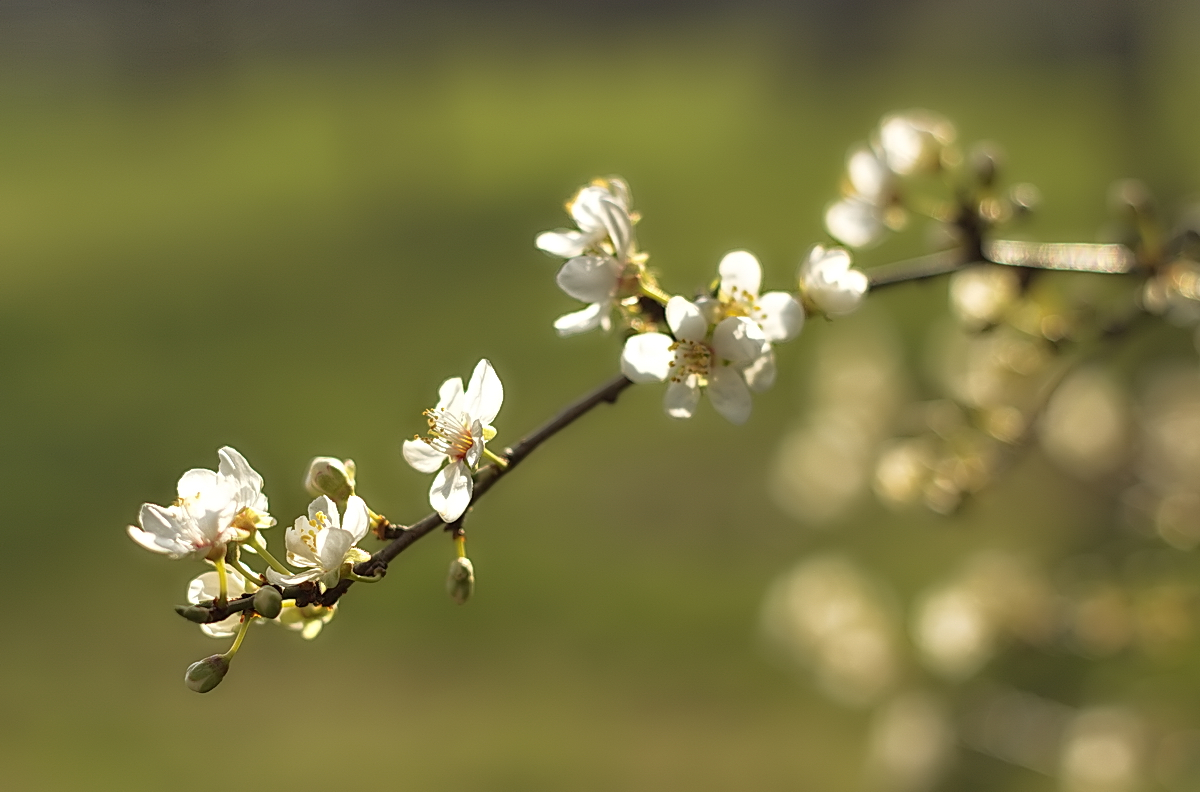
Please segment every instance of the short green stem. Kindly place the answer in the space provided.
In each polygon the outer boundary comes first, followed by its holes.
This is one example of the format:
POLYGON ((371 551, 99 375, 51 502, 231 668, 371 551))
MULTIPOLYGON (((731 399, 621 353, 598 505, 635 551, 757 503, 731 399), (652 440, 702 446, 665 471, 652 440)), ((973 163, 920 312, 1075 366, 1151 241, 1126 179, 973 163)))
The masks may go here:
POLYGON ((218 577, 218 584, 219 588, 218 595, 216 602, 219 607, 223 607, 227 604, 228 596, 228 584, 226 567, 224 557, 219 557, 214 562, 218 577))
POLYGON ((256 587, 260 587, 262 576, 257 572, 247 565, 239 558, 236 562, 237 570, 243 577, 247 583, 256 587))
POLYGON ((501 468, 507 468, 510 462, 505 458, 495 454, 485 447, 482 451, 482 455, 494 463, 501 468))
POLYGON ((263 544, 258 541, 257 532, 251 534, 246 543, 258 553, 267 563, 270 567, 280 574, 289 575, 295 574, 271 555, 263 544))
POLYGON ((641 294, 665 306, 670 301, 670 296, 656 286, 647 283, 643 280, 639 280, 639 290, 641 294))
POLYGON ((222 655, 226 661, 231 661, 240 648, 250 624, 254 617, 253 615, 247 615, 239 627, 239 631, 233 644, 227 652, 222 655))
POLYGON ((356 574, 352 570, 343 574, 343 578, 364 583, 373 583, 378 582, 383 579, 384 575, 380 574, 369 576, 364 576, 356 574))

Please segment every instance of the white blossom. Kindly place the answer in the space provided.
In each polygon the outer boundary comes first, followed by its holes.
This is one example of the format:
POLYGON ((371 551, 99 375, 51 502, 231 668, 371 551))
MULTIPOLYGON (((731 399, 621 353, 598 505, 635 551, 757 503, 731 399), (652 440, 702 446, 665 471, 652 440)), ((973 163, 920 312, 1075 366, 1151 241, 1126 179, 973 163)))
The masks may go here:
POLYGON ((776 374, 775 357, 771 343, 787 341, 797 336, 802 329, 805 317, 803 307, 790 293, 775 291, 760 295, 762 268, 756 257, 747 251, 733 251, 724 256, 718 266, 719 282, 716 298, 702 297, 695 302, 709 323, 714 325, 728 317, 743 316, 757 323, 767 341, 759 357, 742 367, 743 376, 752 391, 761 392, 772 387, 776 374))
POLYGON ((630 191, 626 182, 618 177, 597 180, 582 188, 566 206, 577 226, 578 230, 560 229, 539 234, 535 242, 537 247, 552 255, 570 259, 590 251, 621 259, 627 258, 634 244, 630 191))
POLYGON ((858 195, 851 195, 831 205, 827 208, 824 220, 826 229, 833 238, 851 247, 858 248, 869 247, 879 242, 888 230, 884 218, 884 208, 858 195))
MULTIPOLYGON (((217 599, 220 593, 219 576, 216 571, 208 571, 194 578, 189 585, 187 595, 188 602, 193 605, 217 599)), ((241 615, 236 613, 218 622, 199 625, 203 632, 213 637, 228 637, 237 633, 241 622, 241 615)), ((246 579, 236 570, 228 569, 226 573, 227 579, 227 587, 226 596, 230 599, 235 599, 247 593, 246 579)))
POLYGON ((881 120, 878 133, 878 147, 891 171, 901 176, 905 176, 920 172, 933 172, 939 168, 943 150, 955 140, 956 132, 952 124, 945 118, 929 111, 916 109, 887 115, 881 120))
POLYGON ((841 248, 825 248, 820 245, 815 245, 800 266, 798 276, 801 293, 806 305, 831 317, 849 314, 858 308, 869 286, 867 277, 862 271, 851 268, 851 258, 849 252, 841 248))
POLYGON ((503 400, 503 387, 489 361, 485 359, 477 363, 465 392, 461 378, 447 379, 439 389, 439 401, 435 407, 425 411, 429 427, 427 436, 405 441, 403 448, 404 459, 415 469, 424 473, 437 473, 430 490, 430 504, 447 524, 458 519, 470 504, 473 485, 472 473, 478 466, 486 444, 496 433, 491 424, 497 415, 503 400), (449 463, 438 472, 444 461, 449 463))
POLYGON ((709 332, 709 323, 698 306, 682 297, 671 297, 666 307, 666 319, 675 338, 658 332, 632 336, 627 340, 621 360, 622 373, 635 383, 670 380, 664 398, 664 410, 673 418, 689 418, 694 412, 702 391, 706 391, 716 411, 734 424, 744 424, 750 416, 752 401, 744 369, 762 357, 768 340, 759 324, 743 316, 731 316, 723 319, 709 332))
POLYGON ((563 315, 555 321, 554 327, 559 336, 568 336, 599 328, 608 331, 611 327, 611 314, 619 296, 626 265, 610 256, 583 255, 569 259, 559 271, 556 280, 559 286, 566 294, 589 304, 585 309, 563 315))
POLYGON ((640 258, 634 255, 633 216, 630 209, 630 196, 627 184, 618 177, 609 177, 584 187, 567 206, 580 230, 559 230, 540 234, 535 243, 544 251, 567 259, 555 280, 565 293, 588 304, 586 308, 560 316, 553 325, 560 336, 568 336, 599 328, 608 331, 611 327, 611 314, 619 299, 634 294, 641 273, 640 258))
POLYGON ((274 526, 275 520, 269 515, 267 498, 262 492, 263 479, 237 451, 230 447, 222 447, 219 452, 220 465, 217 471, 193 468, 182 476, 177 486, 178 499, 171 505, 165 507, 147 503, 141 507, 138 526, 128 526, 129 536, 147 549, 174 558, 218 558, 224 555, 226 544, 232 541, 243 541, 259 529, 274 526))
POLYGON ((349 566, 366 560, 371 556, 356 545, 367 535, 370 521, 366 504, 359 496, 353 495, 348 498, 344 516, 339 515, 336 504, 326 496, 320 496, 310 503, 307 516, 298 517, 293 525, 287 529, 285 536, 288 563, 306 570, 292 575, 286 575, 269 568, 266 573, 270 582, 280 585, 292 585, 315 580, 327 587, 335 586, 349 566))

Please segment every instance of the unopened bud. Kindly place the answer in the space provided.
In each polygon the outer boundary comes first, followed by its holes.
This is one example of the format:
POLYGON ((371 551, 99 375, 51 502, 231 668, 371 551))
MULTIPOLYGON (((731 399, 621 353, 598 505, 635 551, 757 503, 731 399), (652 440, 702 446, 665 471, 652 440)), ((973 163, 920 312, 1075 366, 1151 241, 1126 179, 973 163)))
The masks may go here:
POLYGON ((220 684, 229 669, 229 661, 225 656, 217 654, 206 658, 190 665, 185 674, 185 683, 190 690, 199 693, 205 693, 210 691, 220 684))
POLYGON ((472 562, 468 558, 460 557, 452 560, 447 577, 446 588, 448 594, 458 604, 463 604, 469 599, 473 592, 475 579, 472 562))
POLYGON ((179 605, 174 607, 177 614, 188 620, 200 624, 204 624, 209 622, 210 610, 196 605, 179 605))
POLYGON ((253 596, 252 603, 254 610, 261 616, 268 619, 274 619, 279 615, 282 609, 282 596, 278 589, 273 586, 266 585, 258 589, 253 596))
POLYGON ((356 468, 352 460, 342 461, 332 457, 316 457, 310 462, 305 481, 305 486, 309 494, 315 497, 325 495, 338 502, 344 502, 354 493, 356 468))

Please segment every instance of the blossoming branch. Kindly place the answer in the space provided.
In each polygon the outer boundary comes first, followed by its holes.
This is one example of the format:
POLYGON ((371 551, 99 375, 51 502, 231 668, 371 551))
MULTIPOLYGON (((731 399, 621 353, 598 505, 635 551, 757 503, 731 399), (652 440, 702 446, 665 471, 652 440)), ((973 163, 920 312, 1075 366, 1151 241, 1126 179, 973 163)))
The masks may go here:
MULTIPOLYGON (((541 444, 601 403, 612 403, 631 385, 664 381, 663 410, 674 419, 690 419, 705 396, 716 412, 736 425, 752 420, 753 395, 771 389, 778 373, 774 345, 796 339, 812 316, 834 319, 854 312, 871 291, 910 281, 954 274, 952 298, 956 311, 983 332, 1001 322, 1039 269, 1136 274, 1144 285, 1135 313, 1165 313, 1183 301, 1200 302, 1200 293, 1166 263, 1170 246, 1148 245, 1149 231, 1125 245, 1040 244, 994 238, 996 230, 1019 221, 1035 207, 1038 193, 1029 185, 1001 188, 995 154, 985 146, 963 153, 949 121, 925 110, 886 115, 867 141, 850 148, 840 197, 829 205, 823 219, 830 238, 813 245, 773 290, 764 290, 765 268, 750 251, 731 251, 720 257, 710 288, 696 294, 673 294, 665 289, 637 240, 638 213, 628 183, 614 175, 583 186, 565 205, 573 226, 538 234, 535 247, 562 261, 554 280, 566 295, 585 304, 552 322, 562 337, 594 330, 617 333, 622 347, 607 367, 619 363, 620 373, 517 442, 496 452, 497 419, 505 396, 500 376, 486 358, 479 361, 467 382, 452 376, 440 385, 436 404, 423 414, 428 430, 402 443, 402 456, 418 473, 433 474, 428 500, 433 512, 415 524, 402 526, 373 511, 357 490, 354 462, 318 456, 309 465, 305 486, 314 501, 284 532, 282 561, 267 548, 275 521, 260 476, 234 448, 220 448, 218 470, 197 469, 184 472, 171 505, 144 504, 129 536, 153 553, 210 566, 190 582, 178 612, 212 637, 234 639, 231 648, 190 665, 184 682, 197 693, 213 690, 225 676, 252 623, 275 623, 313 639, 330 620, 351 586, 383 580, 390 562, 418 539, 444 528, 454 543, 445 588, 454 601, 466 603, 474 589, 475 569, 467 555, 464 522, 479 499, 541 444), (916 218, 925 217, 939 229, 942 249, 924 258, 859 270, 853 266, 853 250, 876 246, 916 218), (359 546, 371 537, 384 544, 372 553, 359 546)), ((1050 321, 1028 331, 1055 344, 1070 335, 1050 321)))

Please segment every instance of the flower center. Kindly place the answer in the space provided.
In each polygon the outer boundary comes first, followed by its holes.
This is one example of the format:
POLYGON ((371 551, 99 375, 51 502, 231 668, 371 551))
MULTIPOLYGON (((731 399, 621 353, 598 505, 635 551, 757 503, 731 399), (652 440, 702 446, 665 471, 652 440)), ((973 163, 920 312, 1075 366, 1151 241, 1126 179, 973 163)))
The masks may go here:
POLYGON ((730 293, 721 292, 719 299, 722 314, 721 318, 732 317, 745 317, 755 321, 760 321, 762 312, 755 295, 746 290, 734 288, 730 293))
POLYGON ((424 411, 429 428, 427 437, 419 438, 438 451, 445 454, 453 461, 458 461, 464 458, 476 442, 469 428, 460 417, 448 412, 443 408, 436 408, 424 411))
POLYGON ((670 368, 669 379, 673 382, 683 382, 691 375, 706 378, 709 373, 713 356, 711 348, 702 342, 686 341, 677 341, 667 348, 675 353, 675 357, 669 364, 670 368))
POLYGON ((322 512, 318 511, 309 522, 310 530, 303 531, 300 536, 301 541, 311 550, 314 555, 318 554, 316 541, 317 531, 326 528, 329 524, 329 518, 322 512))

